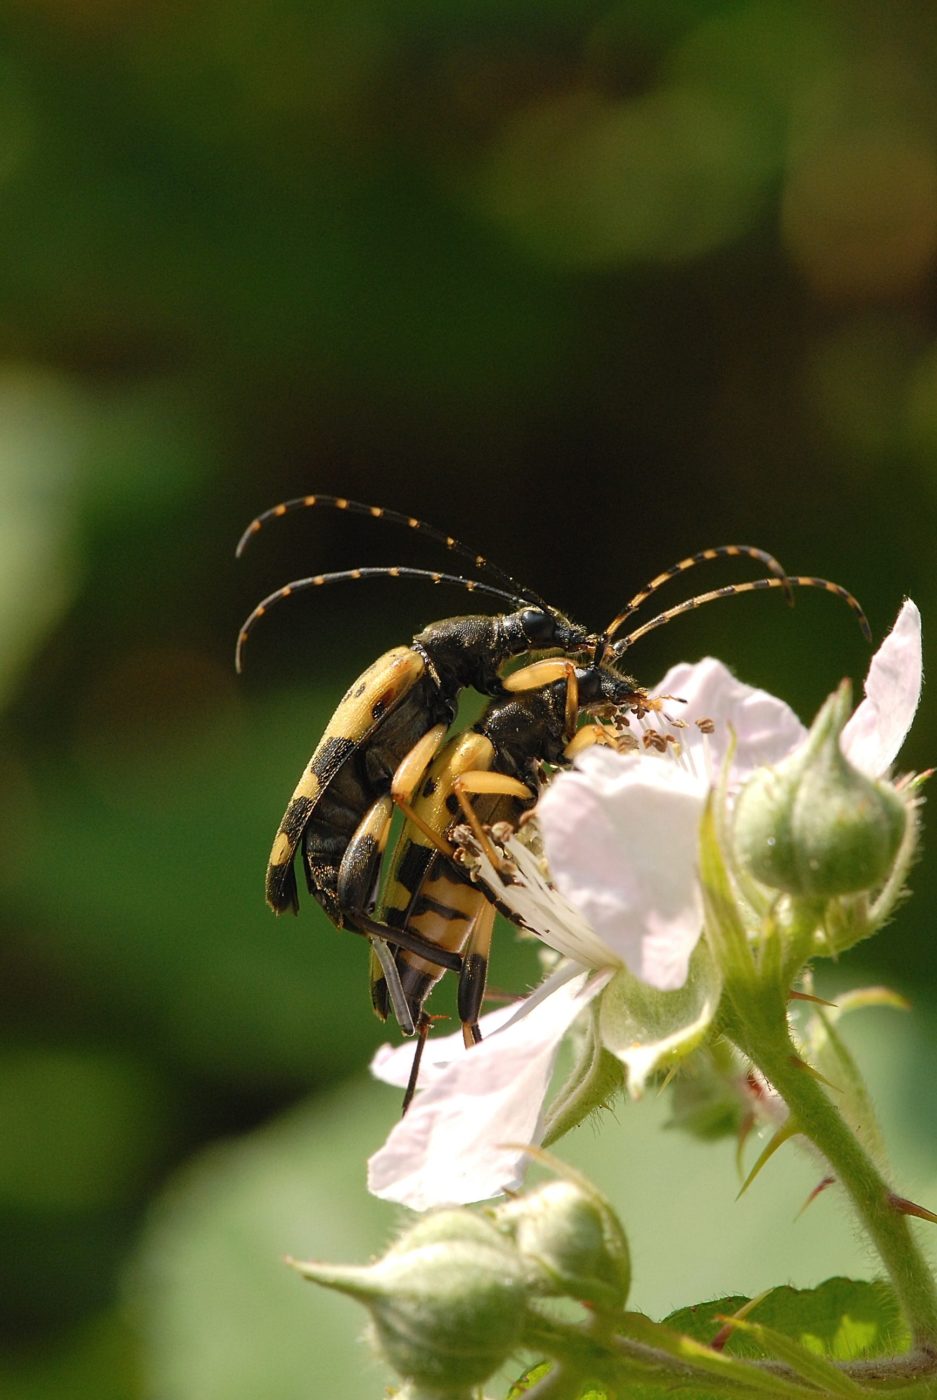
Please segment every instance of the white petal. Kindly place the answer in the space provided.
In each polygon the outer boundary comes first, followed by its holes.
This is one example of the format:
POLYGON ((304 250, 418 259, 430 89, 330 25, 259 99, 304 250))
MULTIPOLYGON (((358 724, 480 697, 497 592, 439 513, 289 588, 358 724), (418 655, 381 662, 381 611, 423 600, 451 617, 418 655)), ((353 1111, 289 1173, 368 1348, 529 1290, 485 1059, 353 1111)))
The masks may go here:
POLYGON ((573 771, 557 775, 537 809, 547 860, 558 889, 608 947, 610 960, 624 963, 634 975, 660 990, 678 989, 686 979, 689 958, 702 929, 702 904, 696 876, 699 823, 705 798, 705 786, 675 765, 598 747, 584 753, 573 771))
MULTIPOLYGON (((376 1051, 370 1066, 372 1075, 383 1082, 404 1089, 408 1084, 416 1047, 416 1039, 410 1038, 397 1045, 383 1044, 376 1051)), ((450 1034, 429 1036, 422 1055, 418 1087, 425 1090, 451 1062, 466 1053, 461 1029, 450 1034)), ((500 1028, 518 1012, 518 1004, 499 1007, 480 1018, 479 1027, 484 1039, 500 1028)))
POLYGON ((452 1061, 414 1101, 405 1117, 394 1127, 383 1147, 369 1161, 369 1189, 373 1194, 419 1210, 486 1199, 520 1184, 526 1164, 525 1153, 504 1143, 536 1143, 542 1133, 542 1109, 560 1040, 577 1016, 609 980, 610 972, 593 975, 566 967, 549 979, 502 1030, 452 1061))
POLYGON ((910 600, 905 600, 892 630, 873 657, 865 683, 865 698, 845 726, 841 739, 842 750, 851 763, 871 777, 881 776, 893 763, 909 730, 919 702, 923 677, 922 661, 921 619, 918 607, 910 600))
POLYGON ((737 742, 732 765, 733 782, 743 779, 756 768, 778 762, 805 737, 807 731, 787 704, 769 693, 741 682, 717 659, 709 657, 696 664, 682 663, 670 669, 653 694, 669 694, 686 700, 686 706, 669 705, 667 710, 689 723, 680 740, 689 749, 696 749, 702 741, 694 722, 700 719, 712 719, 715 731, 707 739, 714 767, 718 768, 725 756, 733 731, 737 742))

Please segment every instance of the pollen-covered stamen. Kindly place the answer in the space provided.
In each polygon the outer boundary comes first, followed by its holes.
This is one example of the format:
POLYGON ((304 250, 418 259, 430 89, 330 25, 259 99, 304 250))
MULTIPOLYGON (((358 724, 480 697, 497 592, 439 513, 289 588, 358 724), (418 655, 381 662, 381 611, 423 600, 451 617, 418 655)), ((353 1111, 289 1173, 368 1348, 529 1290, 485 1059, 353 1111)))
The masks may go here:
POLYGON ((523 831, 492 829, 491 836, 504 869, 496 870, 468 827, 457 828, 453 835, 459 840, 464 862, 471 868, 473 877, 488 890, 500 912, 535 935, 558 953, 583 965, 598 968, 608 967, 610 959, 609 949, 580 914, 571 907, 552 882, 542 850, 536 822, 523 823, 523 831))
POLYGON ((710 737, 716 734, 716 723, 710 718, 702 717, 695 722, 701 737, 700 747, 702 756, 702 765, 707 782, 711 784, 715 776, 716 766, 712 747, 709 742, 710 737))
POLYGON ((643 745, 646 750, 653 750, 658 753, 662 754, 668 752, 667 737, 654 728, 647 728, 643 736, 643 745))

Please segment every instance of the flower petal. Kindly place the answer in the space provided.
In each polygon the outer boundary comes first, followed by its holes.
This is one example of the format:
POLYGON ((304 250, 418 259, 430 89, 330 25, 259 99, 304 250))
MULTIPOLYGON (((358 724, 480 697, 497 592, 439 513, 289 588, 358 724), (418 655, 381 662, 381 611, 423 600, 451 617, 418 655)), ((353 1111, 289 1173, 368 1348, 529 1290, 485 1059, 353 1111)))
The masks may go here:
POLYGON ((894 626, 872 659, 864 688, 865 698, 845 726, 841 738, 842 751, 852 764, 871 777, 882 776, 895 760, 910 727, 920 699, 923 675, 920 611, 911 600, 905 600, 894 626))
MULTIPOLYGON (((691 753, 703 742, 695 721, 710 718, 716 727, 707 741, 713 767, 721 766, 734 733, 736 744, 732 765, 733 784, 737 784, 756 768, 779 761, 806 736, 806 729, 786 703, 765 691, 740 682, 718 659, 708 657, 696 664, 680 663, 669 670, 654 693, 679 697, 688 703, 679 712, 689 722, 681 742, 691 753)), ((703 771, 698 775, 709 780, 713 774, 703 771)))
POLYGON ((558 774, 536 809, 547 861, 558 889, 606 944, 610 961, 623 962, 636 977, 663 991, 678 988, 685 982, 689 958, 702 929, 702 903, 696 876, 699 823, 705 799, 705 786, 674 763, 649 761, 645 756, 618 752, 599 746, 583 754, 572 772, 558 774))
POLYGON ((461 1204, 488 1198, 520 1184, 526 1164, 524 1152, 502 1144, 537 1142, 542 1134, 542 1108, 560 1041, 576 1017, 609 980, 610 972, 595 975, 565 966, 546 981, 504 1028, 457 1058, 420 1093, 380 1150, 369 1160, 369 1188, 374 1195, 422 1210, 445 1204, 461 1204))
MULTIPOLYGON (((461 1029, 450 1034, 429 1036, 421 1058, 418 1090, 428 1088, 454 1060, 464 1056, 466 1050, 461 1029)), ((398 1045, 383 1044, 379 1047, 371 1061, 370 1070, 374 1077, 388 1084, 401 1088, 408 1086, 416 1045, 415 1039, 411 1038, 398 1045)), ((479 1026, 483 1041, 518 1013, 519 1007, 517 1003, 499 1007, 479 1019, 479 1026)))

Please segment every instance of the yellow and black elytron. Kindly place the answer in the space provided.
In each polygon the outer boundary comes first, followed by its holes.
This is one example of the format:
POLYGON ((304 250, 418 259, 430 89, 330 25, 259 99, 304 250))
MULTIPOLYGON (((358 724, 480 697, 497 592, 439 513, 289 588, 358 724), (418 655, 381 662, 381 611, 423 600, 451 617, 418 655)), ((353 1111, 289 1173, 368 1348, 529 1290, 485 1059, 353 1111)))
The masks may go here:
POLYGON ((243 534, 237 553, 270 521, 308 507, 326 507, 404 526, 464 558, 499 583, 403 566, 360 568, 297 579, 266 597, 249 615, 238 637, 236 663, 240 670, 246 639, 271 607, 296 594, 333 583, 371 579, 415 579, 456 586, 509 605, 510 612, 449 618, 430 624, 407 645, 395 647, 376 660, 347 690, 298 782, 276 834, 267 869, 266 900, 277 913, 299 909, 294 860, 300 849, 308 888, 335 924, 425 957, 440 968, 462 969, 462 956, 404 926, 388 925, 372 918, 377 888, 394 805, 433 843, 439 832, 411 806, 414 797, 453 720, 459 692, 469 685, 487 697, 506 693, 502 669, 507 662, 539 653, 557 653, 573 662, 591 657, 593 667, 629 686, 617 673, 622 655, 640 635, 707 601, 761 588, 782 588, 791 599, 793 585, 819 587, 845 598, 869 630, 857 601, 843 589, 824 580, 788 576, 774 557, 752 546, 729 545, 705 550, 684 559, 651 580, 599 635, 587 631, 475 551, 417 518, 333 496, 315 495, 283 503, 257 517, 243 534), (614 641, 628 617, 665 583, 691 567, 721 557, 749 557, 767 566, 772 577, 727 586, 674 606, 621 639, 614 641))

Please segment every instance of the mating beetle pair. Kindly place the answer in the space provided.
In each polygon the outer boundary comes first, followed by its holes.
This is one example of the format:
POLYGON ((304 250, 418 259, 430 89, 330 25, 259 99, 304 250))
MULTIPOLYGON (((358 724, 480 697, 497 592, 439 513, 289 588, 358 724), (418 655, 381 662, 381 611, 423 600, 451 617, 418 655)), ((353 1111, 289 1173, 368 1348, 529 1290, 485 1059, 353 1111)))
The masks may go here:
POLYGON ((294 860, 300 850, 308 888, 335 924, 369 936, 372 949, 372 1003, 383 1019, 392 1008, 404 1034, 426 1033, 425 999, 445 968, 459 972, 459 1012, 467 1045, 479 1037, 477 1023, 484 991, 494 906, 454 861, 449 829, 461 818, 484 840, 484 824, 516 820, 535 800, 538 764, 562 764, 582 743, 603 737, 600 726, 578 731, 579 717, 601 710, 644 713, 652 704, 644 690, 618 669, 624 653, 640 636, 704 602, 762 588, 818 587, 845 599, 870 637, 866 618, 852 594, 827 580, 787 575, 774 557, 755 547, 731 545, 705 550, 681 560, 637 593, 601 634, 591 634, 461 542, 414 517, 323 494, 286 502, 256 518, 244 533, 237 552, 272 519, 302 508, 324 506, 404 525, 463 557, 498 583, 421 569, 398 567, 356 569, 295 580, 263 600, 248 617, 237 640, 238 669, 248 635, 271 606, 295 593, 335 582, 373 578, 417 578, 461 587, 511 606, 504 614, 449 618, 426 627, 411 643, 385 652, 346 692, 298 782, 276 835, 267 871, 267 901, 276 912, 299 909, 294 860), (614 640, 627 619, 666 581, 696 565, 723 556, 754 558, 766 566, 771 576, 702 593, 659 614, 619 640, 614 640), (461 691, 468 686, 493 699, 478 726, 443 745, 461 691), (406 822, 385 879, 382 917, 374 917, 394 808, 400 809, 406 822), (560 654, 502 677, 506 662, 544 652, 560 654))

